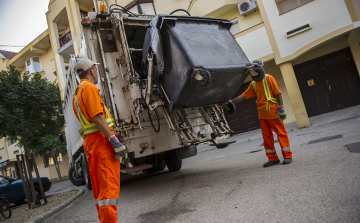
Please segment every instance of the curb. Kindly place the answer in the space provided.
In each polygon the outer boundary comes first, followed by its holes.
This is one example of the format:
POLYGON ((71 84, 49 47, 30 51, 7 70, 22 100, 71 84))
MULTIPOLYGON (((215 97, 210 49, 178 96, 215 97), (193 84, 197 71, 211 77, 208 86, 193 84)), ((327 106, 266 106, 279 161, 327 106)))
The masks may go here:
POLYGON ((28 223, 41 223, 45 222, 64 209, 79 197, 85 193, 86 192, 82 189, 79 189, 79 192, 74 196, 69 199, 63 203, 55 207, 49 211, 29 221, 26 222, 28 223))

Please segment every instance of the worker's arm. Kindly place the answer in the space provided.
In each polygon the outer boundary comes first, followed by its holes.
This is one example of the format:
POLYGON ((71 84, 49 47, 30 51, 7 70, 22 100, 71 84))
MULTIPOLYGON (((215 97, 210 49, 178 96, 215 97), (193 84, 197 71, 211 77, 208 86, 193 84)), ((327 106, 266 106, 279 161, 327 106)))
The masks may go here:
POLYGON ((256 93, 254 89, 253 88, 252 82, 251 82, 248 87, 246 91, 242 94, 231 100, 234 104, 237 103, 238 103, 244 100, 244 99, 248 99, 252 97, 255 97, 256 95, 256 93))
POLYGON ((109 141, 111 144, 116 154, 115 159, 119 159, 122 155, 123 156, 126 158, 128 157, 126 148, 118 139, 113 133, 108 126, 106 121, 102 113, 99 113, 92 118, 96 126, 104 135, 109 141))
POLYGON ((104 135, 108 140, 112 135, 114 135, 113 133, 108 126, 106 121, 102 113, 98 113, 100 114, 95 115, 92 119, 94 122, 96 126, 104 135))
POLYGON ((285 112, 282 98, 281 93, 276 96, 277 97, 278 105, 279 103, 278 110, 278 116, 280 121, 284 121, 287 117, 285 112))
POLYGON ((277 99, 279 106, 282 106, 283 104, 283 102, 281 93, 276 96, 277 98, 277 99))
POLYGON ((241 95, 240 95, 234 99, 231 100, 231 102, 235 103, 233 104, 238 103, 244 100, 245 98, 241 95))

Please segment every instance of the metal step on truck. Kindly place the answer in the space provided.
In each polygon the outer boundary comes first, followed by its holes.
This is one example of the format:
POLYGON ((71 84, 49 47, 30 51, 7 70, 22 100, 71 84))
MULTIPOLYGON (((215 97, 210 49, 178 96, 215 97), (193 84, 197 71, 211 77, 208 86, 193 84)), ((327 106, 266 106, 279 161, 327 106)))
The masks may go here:
POLYGON ((181 169, 183 159, 197 155, 196 144, 214 142, 216 146, 227 146, 222 144, 217 144, 216 138, 229 135, 231 131, 222 111, 218 105, 232 98, 252 70, 249 61, 229 30, 232 24, 229 20, 188 16, 164 15, 151 16, 136 15, 117 5, 112 5, 102 12, 91 12, 82 21, 83 31, 80 55, 71 55, 67 74, 63 105, 66 124, 65 130, 68 154, 70 163, 69 178, 76 186, 84 183, 91 190, 91 184, 86 156, 83 147, 83 140, 78 131, 81 127, 73 112, 72 104, 73 94, 80 81, 74 69, 78 57, 85 57, 98 63, 99 82, 97 86, 106 105, 115 121, 116 126, 113 128, 120 140, 128 149, 129 160, 121 160, 121 174, 148 174, 163 170, 167 167, 169 171, 177 171, 181 169))

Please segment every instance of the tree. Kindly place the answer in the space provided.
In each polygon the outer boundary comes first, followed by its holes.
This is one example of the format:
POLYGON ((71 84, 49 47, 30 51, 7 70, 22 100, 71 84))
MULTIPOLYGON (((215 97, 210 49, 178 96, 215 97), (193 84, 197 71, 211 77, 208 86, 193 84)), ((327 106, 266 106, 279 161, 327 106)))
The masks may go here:
POLYGON ((29 75, 22 75, 13 66, 9 66, 7 71, 0 71, 0 78, 0 137, 5 137, 14 139, 18 139, 23 146, 25 154, 25 161, 29 177, 32 197, 34 202, 35 193, 29 161, 29 156, 32 148, 36 147, 36 145, 41 144, 40 139, 50 134, 57 134, 64 123, 64 118, 63 118, 59 88, 56 82, 51 82, 42 77, 40 73, 36 73, 30 77, 29 75))
POLYGON ((60 154, 64 155, 66 152, 66 143, 62 143, 60 142, 58 134, 48 134, 43 137, 39 140, 41 144, 36 145, 31 149, 35 154, 36 155, 43 155, 47 152, 50 152, 52 157, 54 161, 54 165, 57 172, 58 178, 60 182, 61 180, 61 174, 59 166, 59 163, 57 159, 58 155, 60 154))

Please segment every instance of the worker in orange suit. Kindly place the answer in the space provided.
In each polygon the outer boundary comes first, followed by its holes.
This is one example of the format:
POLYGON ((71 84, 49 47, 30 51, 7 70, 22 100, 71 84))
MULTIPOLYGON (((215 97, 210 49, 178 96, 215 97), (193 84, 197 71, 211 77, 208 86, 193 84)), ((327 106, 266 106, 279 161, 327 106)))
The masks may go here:
POLYGON ((102 222, 117 222, 117 205, 120 188, 120 157, 127 158, 127 151, 125 146, 121 143, 112 129, 114 124, 108 109, 106 107, 99 93, 100 90, 94 85, 98 83, 98 74, 96 66, 97 63, 85 58, 81 58, 76 62, 75 70, 81 80, 74 94, 73 105, 73 109, 76 116, 81 123, 82 127, 79 131, 84 140, 83 145, 89 166, 89 173, 91 180, 92 188, 99 219, 102 222))
MULTIPOLYGON (((258 82, 252 81, 246 91, 241 95, 228 102, 237 103, 242 101, 242 100, 257 96, 257 103, 258 111, 264 143, 265 151, 269 161, 262 166, 267 167, 280 163, 280 162, 275 149, 273 131, 277 134, 278 140, 280 144, 284 160, 283 161, 284 165, 292 163, 292 154, 290 147, 289 139, 283 122, 286 118, 286 115, 281 94, 274 77, 266 74, 263 80, 258 82)), ((252 64, 255 67, 263 67, 263 62, 259 60, 254 60, 252 64)), ((229 108, 226 103, 222 106, 226 109, 229 108)))

